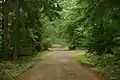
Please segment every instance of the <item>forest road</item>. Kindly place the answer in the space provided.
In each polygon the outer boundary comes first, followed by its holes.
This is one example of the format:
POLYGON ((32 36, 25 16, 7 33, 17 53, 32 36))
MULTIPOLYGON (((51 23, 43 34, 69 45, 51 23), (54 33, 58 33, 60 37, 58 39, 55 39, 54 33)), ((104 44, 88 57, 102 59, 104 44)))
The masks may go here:
POLYGON ((39 62, 32 68, 24 73, 20 76, 19 77, 17 80, 102 80, 100 79, 93 73, 88 70, 87 70, 76 61, 73 56, 75 55, 73 54, 78 54, 74 52, 76 51, 64 51, 62 47, 55 47, 53 48, 52 49, 52 55, 39 62))

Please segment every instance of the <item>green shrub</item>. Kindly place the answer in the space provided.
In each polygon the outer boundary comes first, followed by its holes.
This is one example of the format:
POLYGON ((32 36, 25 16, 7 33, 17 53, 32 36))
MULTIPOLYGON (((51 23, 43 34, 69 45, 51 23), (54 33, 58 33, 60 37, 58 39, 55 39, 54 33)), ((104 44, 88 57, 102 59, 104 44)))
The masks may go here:
POLYGON ((76 46, 74 45, 70 45, 68 46, 69 50, 75 50, 76 48, 76 46))
POLYGON ((48 47, 49 49, 52 45, 52 44, 51 40, 48 39, 44 41, 43 44, 43 48, 44 50, 48 50, 48 47))
POLYGON ((92 64, 93 62, 96 67, 97 69, 98 67, 99 72, 104 75, 108 78, 112 80, 119 80, 120 76, 119 77, 120 71, 120 60, 117 56, 110 54, 103 54, 105 55, 97 56, 92 55, 91 58, 92 62, 92 64))

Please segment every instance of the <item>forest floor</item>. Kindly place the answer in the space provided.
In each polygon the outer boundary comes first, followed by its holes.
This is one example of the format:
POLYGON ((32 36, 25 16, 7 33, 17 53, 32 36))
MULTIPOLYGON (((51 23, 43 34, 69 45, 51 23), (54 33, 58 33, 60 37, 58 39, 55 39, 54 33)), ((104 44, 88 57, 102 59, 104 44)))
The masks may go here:
POLYGON ((49 57, 43 58, 45 59, 39 62, 33 67, 29 70, 28 70, 23 74, 18 77, 17 80, 103 80, 103 78, 97 75, 93 72, 87 68, 81 65, 75 60, 74 56, 76 53, 76 55, 81 51, 64 51, 64 49, 62 47, 58 46, 54 46, 54 48, 52 48, 52 53, 49 57))

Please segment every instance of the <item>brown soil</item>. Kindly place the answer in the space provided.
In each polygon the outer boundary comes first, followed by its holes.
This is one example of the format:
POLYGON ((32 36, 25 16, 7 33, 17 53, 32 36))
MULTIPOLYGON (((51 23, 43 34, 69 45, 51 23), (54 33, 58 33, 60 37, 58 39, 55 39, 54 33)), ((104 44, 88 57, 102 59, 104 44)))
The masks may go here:
POLYGON ((76 51, 63 51, 63 48, 61 47, 56 47, 58 48, 53 48, 53 50, 52 55, 39 62, 31 69, 27 71, 23 74, 20 76, 19 76, 17 80, 103 80, 102 78, 98 76, 93 72, 92 72, 88 69, 80 65, 73 57, 74 54, 78 54, 74 52, 76 51))

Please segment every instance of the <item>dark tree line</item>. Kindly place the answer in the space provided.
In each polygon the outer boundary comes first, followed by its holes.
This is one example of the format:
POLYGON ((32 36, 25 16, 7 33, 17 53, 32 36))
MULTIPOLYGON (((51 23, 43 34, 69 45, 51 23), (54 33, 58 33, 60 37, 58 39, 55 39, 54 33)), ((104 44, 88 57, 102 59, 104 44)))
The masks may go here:
POLYGON ((45 49, 43 48, 45 47, 43 41, 45 41, 43 35, 46 33, 42 30, 44 30, 43 21, 45 17, 48 17, 49 20, 53 20, 57 18, 59 18, 59 14, 56 12, 58 11, 62 10, 61 9, 58 4, 57 1, 53 0, 1 0, 0 3, 0 14, 1 14, 0 18, 1 36, 2 36, 0 41, 2 44, 1 51, 2 51, 0 55, 4 58, 7 59, 11 56, 14 60, 17 60, 20 55, 22 55, 34 53, 38 52, 45 49))
POLYGON ((119 73, 120 75, 120 0, 75 0, 71 0, 71 2, 67 1, 65 2, 71 4, 66 10, 66 5, 65 8, 66 12, 62 12, 64 13, 64 21, 66 21, 66 24, 62 26, 66 27, 63 29, 65 35, 64 35, 69 46, 69 49, 73 49, 77 48, 81 49, 81 48, 86 50, 93 60, 89 63, 92 63, 93 62, 98 70, 108 78, 111 80, 119 80, 120 78, 119 73))

